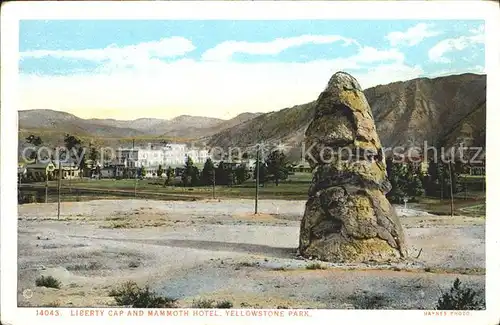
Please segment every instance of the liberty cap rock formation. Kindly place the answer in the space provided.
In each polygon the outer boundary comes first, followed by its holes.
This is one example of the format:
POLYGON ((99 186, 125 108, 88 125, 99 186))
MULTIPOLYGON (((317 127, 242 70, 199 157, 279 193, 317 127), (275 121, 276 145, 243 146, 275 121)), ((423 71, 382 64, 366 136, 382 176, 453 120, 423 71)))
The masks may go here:
POLYGON ((306 132, 307 159, 314 171, 313 179, 300 228, 299 252, 302 256, 335 262, 389 261, 407 257, 407 251, 403 229, 394 209, 384 195, 392 188, 388 180, 382 147, 377 134, 370 107, 357 80, 347 73, 337 72, 331 78, 326 88, 320 95, 316 104, 314 118, 306 132))

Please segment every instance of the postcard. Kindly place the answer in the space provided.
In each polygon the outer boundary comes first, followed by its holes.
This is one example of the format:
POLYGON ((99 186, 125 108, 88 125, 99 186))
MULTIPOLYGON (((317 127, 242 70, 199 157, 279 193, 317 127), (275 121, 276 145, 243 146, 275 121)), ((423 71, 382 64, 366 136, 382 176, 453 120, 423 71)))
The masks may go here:
POLYGON ((499 324, 497 274, 499 270, 495 190, 495 140, 498 95, 499 13, 491 2, 189 2, 99 2, 9 3, 2 9, 1 218, 1 324, 134 323, 252 324, 257 323, 310 324, 325 320, 364 322, 376 319, 397 324, 405 319, 433 323, 499 324))

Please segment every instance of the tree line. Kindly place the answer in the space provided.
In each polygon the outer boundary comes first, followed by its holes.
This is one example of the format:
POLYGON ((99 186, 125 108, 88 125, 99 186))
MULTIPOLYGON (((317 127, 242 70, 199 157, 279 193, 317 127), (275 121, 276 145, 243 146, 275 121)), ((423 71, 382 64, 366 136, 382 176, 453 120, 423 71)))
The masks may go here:
POLYGON ((431 197, 437 197, 443 199, 449 199, 453 194, 464 191, 467 185, 462 178, 465 173, 467 173, 468 166, 460 162, 447 163, 440 160, 435 161, 431 160, 428 162, 427 173, 422 173, 422 164, 404 163, 394 163, 389 157, 386 161, 388 178, 391 184, 392 188, 387 194, 387 198, 394 203, 403 203, 405 198, 410 202, 416 201, 418 197, 425 195, 431 197))
MULTIPOLYGON (((195 166, 191 157, 187 157, 182 173, 181 178, 182 185, 187 186, 205 186, 226 185, 231 186, 241 184, 251 178, 256 179, 257 168, 259 168, 259 184, 263 184, 272 180, 277 187, 281 181, 288 179, 290 172, 290 165, 285 154, 280 151, 273 151, 264 159, 258 163, 255 167, 252 175, 247 165, 221 161, 216 165, 209 157, 205 162, 201 171, 195 166)), ((169 167, 165 173, 166 177, 164 185, 170 185, 173 180, 173 169, 169 167)), ((161 164, 156 174, 160 176, 164 173, 161 164)))

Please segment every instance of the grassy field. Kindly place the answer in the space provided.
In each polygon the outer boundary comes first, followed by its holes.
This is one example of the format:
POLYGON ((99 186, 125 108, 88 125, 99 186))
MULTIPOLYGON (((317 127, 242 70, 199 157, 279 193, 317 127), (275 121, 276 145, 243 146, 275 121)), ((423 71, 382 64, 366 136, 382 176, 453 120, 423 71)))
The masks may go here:
MULTIPOLYGON (((163 181, 155 179, 124 179, 120 180, 108 179, 95 180, 87 179, 74 179, 72 180, 63 180, 62 187, 65 193, 70 192, 76 192, 80 190, 84 193, 94 192, 96 196, 105 195, 123 195, 128 194, 133 196, 135 192, 141 197, 152 195, 167 199, 172 197, 181 198, 212 198, 212 187, 208 186, 193 187, 173 186, 169 186, 163 187, 163 181)), ((270 182, 260 187, 259 192, 259 197, 266 199, 279 199, 302 200, 307 199, 307 194, 312 177, 311 173, 296 173, 277 186, 270 182)), ((237 198, 253 198, 255 195, 255 181, 249 180, 243 184, 232 186, 216 186, 215 191, 216 197, 237 198)), ((45 183, 32 183, 30 184, 25 184, 23 188, 44 188, 45 183)), ((57 187, 57 182, 53 181, 48 183, 50 192, 53 193, 57 187)))
MULTIPOLYGON (((95 180, 89 179, 76 179, 72 180, 64 180, 62 184, 63 201, 82 201, 92 199, 127 197, 172 200, 191 200, 212 198, 212 187, 208 186, 193 187, 173 186, 163 187, 163 180, 155 179, 124 179, 120 180, 108 179, 95 180)), ((259 197, 263 199, 273 199, 306 200, 312 177, 311 173, 296 173, 277 186, 271 182, 265 184, 259 188, 259 197)), ((454 214, 458 215, 479 216, 485 216, 486 208, 484 192, 480 191, 471 191, 464 197, 463 193, 458 193, 454 200, 454 214)), ((215 198, 240 198, 251 199, 255 197, 255 184, 252 179, 242 184, 233 186, 215 186, 215 198)), ((422 197, 419 202, 410 204, 410 207, 420 209, 436 215, 449 215, 451 210, 450 199, 422 197)), ((28 190, 38 191, 38 195, 44 196, 45 183, 32 183, 23 185, 23 191, 28 190)), ((57 201, 57 182, 52 180, 49 184, 49 202, 57 201)))
MULTIPOLYGON (((478 217, 484 217, 486 214, 486 203, 484 198, 485 197, 481 198, 477 198, 469 199, 454 199, 453 204, 453 210, 455 215, 462 215, 478 217)), ((450 215, 451 211, 451 199, 444 199, 442 200, 435 198, 424 197, 419 199, 419 202, 411 205, 412 208, 417 208, 428 212, 432 214, 441 215, 450 215)))

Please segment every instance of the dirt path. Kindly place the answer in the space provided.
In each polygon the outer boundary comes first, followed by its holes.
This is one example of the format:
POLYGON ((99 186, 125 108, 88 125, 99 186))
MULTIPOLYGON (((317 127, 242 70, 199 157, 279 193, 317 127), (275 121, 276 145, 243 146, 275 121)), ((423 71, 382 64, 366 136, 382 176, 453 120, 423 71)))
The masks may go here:
POLYGON ((64 306, 109 306, 114 304, 114 299, 108 295, 110 289, 125 280, 132 280, 142 284, 149 284, 160 293, 180 299, 181 304, 188 307, 194 299, 201 297, 232 300, 236 307, 265 307, 274 308, 278 306, 324 308, 433 308, 441 291, 448 288, 456 277, 480 290, 484 287, 484 219, 465 217, 446 218, 413 211, 408 217, 401 217, 407 233, 411 256, 415 257, 420 252, 419 258, 392 265, 337 265, 324 262, 325 270, 305 270, 310 263, 295 256, 298 243, 299 221, 303 213, 304 201, 260 201, 260 215, 253 215, 253 200, 194 201, 105 200, 100 201, 62 203, 62 220, 55 220, 55 204, 33 204, 19 206, 19 305, 26 306, 57 304, 64 306), (61 290, 34 286, 35 278, 41 275, 52 275, 62 282, 61 290), (31 290, 28 298, 22 295, 25 289, 31 290))

